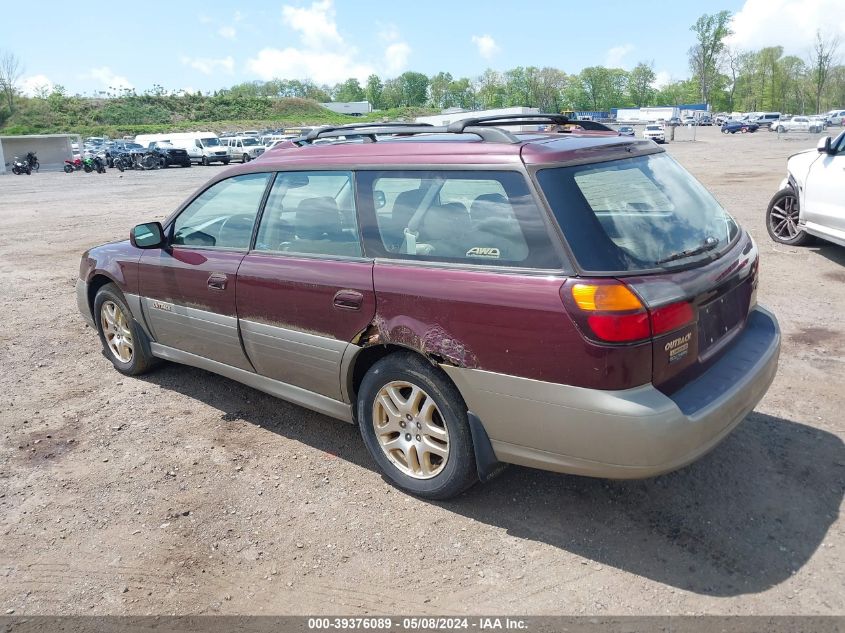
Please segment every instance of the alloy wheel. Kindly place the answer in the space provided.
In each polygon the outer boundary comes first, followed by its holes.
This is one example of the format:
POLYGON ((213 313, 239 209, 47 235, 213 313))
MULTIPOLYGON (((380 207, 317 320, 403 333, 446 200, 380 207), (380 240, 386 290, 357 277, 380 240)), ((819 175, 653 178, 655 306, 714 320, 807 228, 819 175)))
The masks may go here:
POLYGON ((441 473, 448 461, 450 448, 449 435, 444 418, 433 398, 417 385, 404 381, 394 381, 382 386, 373 403, 373 426, 380 448, 395 467, 403 473, 416 479, 429 479, 441 473))
POLYGON ((772 231, 779 238, 783 240, 792 240, 799 234, 800 230, 798 227, 799 215, 799 206, 797 198, 793 195, 785 195, 776 203, 772 207, 769 216, 769 220, 772 231))
POLYGON ((134 347, 134 343, 128 320, 120 307, 114 301, 108 300, 101 305, 100 318, 102 331, 109 349, 113 356, 122 363, 128 363, 132 361, 134 347))

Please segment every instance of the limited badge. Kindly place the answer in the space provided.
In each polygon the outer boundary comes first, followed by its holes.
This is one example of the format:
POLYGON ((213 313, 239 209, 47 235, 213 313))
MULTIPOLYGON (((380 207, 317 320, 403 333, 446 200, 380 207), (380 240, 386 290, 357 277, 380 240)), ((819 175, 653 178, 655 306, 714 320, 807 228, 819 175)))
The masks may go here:
POLYGON ((159 301, 153 301, 151 307, 154 309, 170 312, 172 312, 172 304, 163 303, 159 301))

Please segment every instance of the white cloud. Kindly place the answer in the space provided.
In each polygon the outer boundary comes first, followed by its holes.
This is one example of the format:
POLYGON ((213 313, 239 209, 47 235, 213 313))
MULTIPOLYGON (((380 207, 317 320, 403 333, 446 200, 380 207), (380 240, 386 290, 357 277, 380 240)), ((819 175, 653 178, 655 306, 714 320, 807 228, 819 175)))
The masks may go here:
POLYGON ((740 49, 758 49, 763 47, 782 45, 786 54, 806 55, 812 45, 817 29, 824 34, 838 34, 845 40, 845 14, 841 0, 746 0, 745 4, 734 16, 731 23, 731 29, 734 33, 726 40, 730 46, 740 49))
POLYGON ((180 60, 183 65, 190 67, 206 75, 211 75, 218 71, 224 72, 231 75, 234 69, 234 59, 230 56, 221 59, 207 58, 194 58, 183 56, 180 60))
POLYGON ((52 81, 49 78, 42 74, 25 77, 21 80, 19 86, 20 91, 26 96, 34 96, 40 91, 44 89, 48 92, 52 92, 54 85, 52 81))
POLYGON ((223 26, 218 29, 218 34, 222 37, 226 39, 233 40, 236 38, 237 33, 236 29, 230 26, 223 26))
POLYGON ((411 48, 406 42, 395 42, 388 45, 385 50, 384 61, 384 70, 387 75, 396 75, 400 74, 407 69, 408 60, 411 53, 411 48))
POLYGON ((234 14, 233 19, 235 22, 241 22, 243 19, 243 14, 238 10, 236 10, 234 14))
POLYGON ((282 10, 284 24, 298 33, 303 47, 264 48, 246 62, 247 70, 262 79, 285 78, 309 79, 319 84, 334 84, 353 76, 363 83, 370 74, 380 72, 389 75, 395 75, 406 69, 411 50, 410 46, 401 39, 397 28, 390 24, 378 24, 379 32, 378 36, 385 46, 383 59, 370 62, 359 59, 357 49, 345 43, 338 30, 333 0, 316 0, 307 8, 285 5, 282 10))
POLYGON ((673 81, 669 72, 664 70, 655 72, 655 79, 652 85, 659 90, 673 81))
POLYGON ((343 41, 337 30, 336 15, 332 0, 319 0, 312 3, 311 8, 303 8, 286 5, 282 7, 283 23, 299 33, 300 38, 306 47, 319 50, 341 45, 343 41))
POLYGON ((612 68, 624 67, 623 59, 636 48, 630 44, 623 44, 623 45, 612 47, 607 51, 605 61, 605 66, 612 68))
POLYGON ((130 90, 135 87, 130 83, 126 77, 115 73, 107 66, 90 69, 88 73, 84 74, 82 78, 96 80, 105 88, 117 90, 130 90))
POLYGON ((471 38, 472 43, 476 45, 479 55, 486 60, 490 60, 500 49, 494 38, 487 34, 485 34, 480 36, 474 35, 471 38))
POLYGON ((322 51, 310 51, 293 48, 278 49, 266 48, 258 52, 257 57, 247 60, 247 69, 266 81, 277 77, 288 78, 310 79, 320 84, 333 84, 351 77, 363 81, 376 70, 370 65, 353 62, 347 54, 322 51))
POLYGON ((207 15, 203 14, 199 14, 201 15, 198 15, 198 19, 201 24, 209 24, 212 22, 212 18, 207 15))

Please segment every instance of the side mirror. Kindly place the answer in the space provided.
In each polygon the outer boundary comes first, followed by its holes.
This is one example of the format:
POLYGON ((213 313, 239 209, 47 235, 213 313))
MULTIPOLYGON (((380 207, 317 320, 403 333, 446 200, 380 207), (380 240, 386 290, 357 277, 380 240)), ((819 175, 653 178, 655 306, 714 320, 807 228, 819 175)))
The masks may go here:
POLYGON ((817 145, 817 149, 819 153, 831 154, 831 137, 827 136, 822 139, 820 139, 817 145))
POLYGON ((163 228, 160 222, 152 222, 137 225, 130 231, 130 241, 133 247, 143 249, 151 249, 163 247, 165 241, 163 228))

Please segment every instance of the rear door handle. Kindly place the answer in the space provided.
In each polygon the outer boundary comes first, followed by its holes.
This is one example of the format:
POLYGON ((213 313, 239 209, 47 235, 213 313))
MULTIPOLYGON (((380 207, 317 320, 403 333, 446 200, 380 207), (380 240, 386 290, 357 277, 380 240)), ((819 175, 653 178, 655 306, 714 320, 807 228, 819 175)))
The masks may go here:
POLYGON ((222 273, 212 273, 209 277, 207 281, 207 285, 209 289, 221 291, 225 290, 228 279, 228 276, 222 273))
POLYGON ((364 295, 358 291, 346 289, 337 292, 334 296, 333 302, 335 307, 347 310, 356 310, 360 309, 363 303, 364 295))

